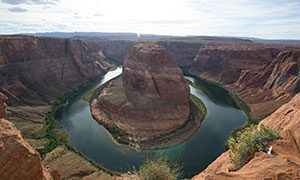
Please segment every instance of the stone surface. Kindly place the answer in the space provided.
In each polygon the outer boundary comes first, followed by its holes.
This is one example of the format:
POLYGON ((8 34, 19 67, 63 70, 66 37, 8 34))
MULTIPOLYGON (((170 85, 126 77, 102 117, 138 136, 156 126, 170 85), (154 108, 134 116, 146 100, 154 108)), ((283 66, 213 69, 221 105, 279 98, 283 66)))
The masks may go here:
POLYGON ((256 153, 255 157, 242 168, 237 171, 230 171, 231 167, 229 161, 228 152, 224 153, 211 164, 210 164, 208 168, 191 180, 222 180, 254 179, 265 179, 276 180, 283 179, 296 180, 300 179, 300 115, 300 94, 297 94, 291 101, 281 107, 268 117, 261 121, 260 123, 270 127, 277 128, 280 124, 282 128, 281 135, 283 139, 271 143, 270 146, 273 146, 272 154, 261 152, 256 153))
POLYGON ((91 107, 93 115, 98 122, 111 128, 115 127, 138 138, 148 138, 152 136, 156 136, 170 132, 184 125, 188 119, 190 113, 189 104, 189 87, 184 78, 181 70, 165 48, 153 43, 142 43, 134 46, 128 55, 124 62, 123 69, 122 78, 112 82, 109 87, 104 89, 97 99, 93 100, 91 107), (109 114, 108 116, 104 114, 109 114))
MULTIPOLYGON (((55 172, 50 172, 50 170, 44 167, 41 163, 41 159, 38 152, 31 147, 22 137, 20 131, 18 131, 12 123, 4 119, 5 114, 1 114, 0 121, 0 179, 20 180, 27 179, 38 180, 42 180, 46 179, 49 180, 56 179, 60 179, 58 174, 55 172)), ((6 99, 4 95, 0 93, 1 112, 5 112, 6 108, 3 104, 5 99, 6 99)))
POLYGON ((4 118, 7 114, 7 106, 5 102, 8 98, 4 94, 0 92, 0 118, 4 118))
POLYGON ((24 36, 0 36, 0 91, 6 94, 9 98, 7 102, 10 105, 43 105, 52 100, 56 97, 86 81, 99 76, 99 75, 107 70, 111 66, 95 43, 81 40, 63 39, 47 38, 24 36))
POLYGON ((232 45, 226 46, 209 46, 201 48, 198 53, 193 62, 192 69, 200 72, 203 74, 223 83, 233 83, 238 80, 239 77, 242 70, 247 70, 256 71, 262 66, 267 63, 271 62, 273 57, 275 57, 280 50, 272 48, 267 48, 263 46, 249 45, 240 46, 232 45))
MULTIPOLYGON (((166 48, 180 67, 190 67, 192 64, 194 59, 198 52, 200 47, 207 45, 211 46, 212 45, 222 45, 220 46, 236 44, 234 45, 238 45, 253 44, 251 41, 234 38, 207 37, 187 37, 183 38, 176 38, 153 40, 147 40, 148 42, 151 41, 156 42, 160 45, 166 48)), ((112 59, 117 62, 122 64, 127 54, 136 42, 146 42, 146 40, 115 40, 117 39, 111 40, 100 40, 96 37, 94 38, 88 38, 86 39, 94 41, 97 43, 101 50, 107 58, 112 59)))
POLYGON ((229 82, 228 88, 240 96, 250 107, 255 117, 260 120, 268 116, 283 104, 288 102, 299 90, 298 79, 298 67, 299 69, 298 55, 299 47, 295 46, 284 46, 268 44, 269 45, 254 43, 256 44, 236 45, 232 45, 208 46, 201 48, 192 65, 190 72, 195 75, 203 77, 210 80, 225 84, 229 82))
POLYGON ((289 101, 295 94, 299 92, 300 88, 299 80, 300 52, 299 50, 292 50, 290 51, 282 51, 270 62, 266 64, 257 71, 246 70, 242 72, 240 77, 234 85, 235 91, 249 103, 252 109, 258 118, 258 119, 262 119, 269 115, 277 109, 283 104, 289 101))

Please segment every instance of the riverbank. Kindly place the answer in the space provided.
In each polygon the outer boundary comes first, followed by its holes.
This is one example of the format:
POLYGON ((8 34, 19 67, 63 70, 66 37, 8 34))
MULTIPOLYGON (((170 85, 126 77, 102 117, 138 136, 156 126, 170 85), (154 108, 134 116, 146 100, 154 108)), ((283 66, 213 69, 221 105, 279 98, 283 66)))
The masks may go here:
POLYGON ((72 177, 71 173, 72 174, 82 173, 79 177, 87 176, 91 173, 98 173, 102 175, 106 174, 110 176, 119 176, 121 173, 114 172, 105 168, 89 158, 70 144, 68 138, 68 134, 65 132, 60 130, 60 127, 58 127, 58 117, 62 109, 66 103, 74 98, 79 94, 84 93, 85 90, 90 88, 96 85, 100 79, 102 79, 106 72, 103 72, 100 76, 93 79, 87 82, 82 84, 61 96, 56 98, 50 105, 50 110, 47 114, 45 118, 45 122, 43 127, 38 134, 34 138, 35 140, 44 142, 41 149, 37 149, 39 152, 42 158, 44 158, 43 163, 58 171, 63 177, 72 177), (74 167, 65 167, 57 166, 57 164, 63 164, 63 162, 70 162, 68 161, 81 162, 81 165, 74 167), (60 150, 63 149, 63 151, 60 150), (52 157, 55 156, 55 158, 52 157))
MULTIPOLYGON (((223 89, 227 91, 230 96, 234 101, 237 107, 245 114, 247 118, 247 122, 242 126, 233 130, 232 129, 231 135, 232 137, 236 137, 237 133, 248 127, 252 124, 256 125, 259 123, 258 122, 252 113, 250 108, 246 102, 240 97, 236 94, 234 92, 232 88, 227 84, 223 84, 218 82, 211 78, 206 77, 201 75, 200 73, 193 71, 186 69, 188 70, 184 70, 184 74, 192 77, 199 81, 203 81, 207 83, 211 84, 215 86, 223 89)), ((191 82, 191 85, 196 88, 200 88, 199 87, 196 83, 191 82)))
MULTIPOLYGON (((185 124, 178 128, 170 132, 161 135, 148 137, 144 137, 140 138, 133 135, 127 132, 125 132, 119 129, 111 122, 111 118, 109 113, 99 109, 96 105, 95 102, 91 103, 91 109, 94 119, 108 130, 116 143, 121 144, 125 144, 133 147, 140 150, 145 149, 154 149, 167 146, 171 146, 182 143, 188 139, 197 131, 201 124, 201 122, 204 118, 207 112, 205 105, 200 103, 198 98, 191 96, 190 101, 190 113, 189 118, 185 124)), ((112 97, 108 98, 112 101, 117 101, 114 103, 121 103, 120 101, 126 97, 124 93, 122 88, 118 89, 121 85, 120 79, 113 79, 97 89, 92 91, 95 93, 91 97, 97 98, 105 88, 109 85, 114 88, 114 93, 111 93, 116 97, 114 98, 112 97)))

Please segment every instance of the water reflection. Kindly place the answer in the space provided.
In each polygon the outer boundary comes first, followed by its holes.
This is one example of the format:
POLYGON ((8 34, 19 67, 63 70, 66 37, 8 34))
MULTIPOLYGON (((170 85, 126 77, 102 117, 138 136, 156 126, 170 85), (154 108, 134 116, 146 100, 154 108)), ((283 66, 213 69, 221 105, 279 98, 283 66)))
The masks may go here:
MULTIPOLYGON (((185 142, 179 145, 175 145, 171 147, 157 149, 152 151, 138 151, 128 146, 118 145, 114 143, 110 134, 104 127, 100 125, 92 118, 89 104, 81 99, 84 92, 80 93, 63 108, 59 117, 60 121, 59 126, 69 134, 69 142, 73 145, 80 151, 90 158, 103 165, 108 169, 120 171, 125 171, 140 164, 148 157, 157 154, 163 154, 172 157, 179 157, 180 163, 184 165, 183 170, 185 174, 198 173, 204 169, 224 151, 224 145, 229 136, 231 130, 240 126, 245 123, 246 118, 242 112, 238 110, 234 102, 230 97, 223 89, 204 82, 199 82, 191 77, 185 77, 201 86, 201 90, 190 87, 192 93, 201 99, 207 107, 208 113, 200 128, 195 135, 185 142)), ((98 86, 117 76, 121 73, 122 69, 119 68, 106 74, 102 80, 93 87, 98 86)))

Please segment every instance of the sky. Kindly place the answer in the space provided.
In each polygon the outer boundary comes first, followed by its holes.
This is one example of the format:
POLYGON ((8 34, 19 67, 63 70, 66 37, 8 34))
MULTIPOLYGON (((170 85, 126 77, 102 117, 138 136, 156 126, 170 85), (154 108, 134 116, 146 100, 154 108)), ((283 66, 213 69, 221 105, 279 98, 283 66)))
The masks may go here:
POLYGON ((34 33, 37 32, 129 32, 145 34, 176 35, 194 35, 217 36, 254 37, 269 39, 300 39, 300 0, 0 0, 0 34, 34 33))

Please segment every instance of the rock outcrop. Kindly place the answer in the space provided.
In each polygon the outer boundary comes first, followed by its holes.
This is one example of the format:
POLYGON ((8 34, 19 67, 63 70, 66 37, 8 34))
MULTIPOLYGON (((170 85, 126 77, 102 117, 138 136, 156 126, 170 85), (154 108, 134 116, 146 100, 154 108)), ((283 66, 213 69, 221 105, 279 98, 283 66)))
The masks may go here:
POLYGON ((290 51, 283 51, 278 54, 272 61, 266 64, 257 71, 246 70, 242 71, 241 75, 237 82, 234 84, 234 88, 238 94, 242 97, 249 103, 252 108, 258 119, 262 119, 269 115, 277 109, 283 104, 289 101, 294 95, 300 91, 300 86, 299 81, 300 77, 300 73, 299 69, 300 65, 300 50, 292 50, 290 51))
POLYGON ((181 70, 166 49, 154 43, 142 43, 134 46, 126 58, 123 65, 122 79, 120 78, 110 83, 109 87, 104 89, 97 99, 93 100, 91 107, 93 115, 98 122, 110 128, 116 128, 131 135, 139 139, 157 136, 168 133, 184 125, 187 121, 190 113, 189 104, 189 87, 184 78, 181 70))
POLYGON ((210 46, 201 48, 196 56, 192 65, 192 69, 200 72, 205 75, 218 81, 224 83, 233 83, 237 81, 239 77, 242 70, 248 70, 256 72, 259 68, 268 63, 281 51, 274 48, 267 48, 263 46, 246 45, 244 46, 229 45, 227 46, 210 46))
POLYGON ((7 98, 4 94, 0 93, 0 110, 1 114, 0 119, 0 179, 21 180, 25 179, 40 180, 45 180, 60 179, 58 174, 55 172, 50 173, 50 170, 44 167, 41 163, 41 159, 38 152, 31 147, 22 137, 20 131, 18 131, 12 123, 4 119, 4 117, 6 114, 6 106, 4 102, 7 98))
POLYGON ((101 50, 106 57, 115 61, 121 64, 122 64, 127 54, 133 46, 135 42, 131 40, 95 40, 101 50))
POLYGON ((270 127, 277 128, 280 124, 283 129, 281 132, 282 139, 271 143, 270 146, 273 146, 272 154, 268 154, 264 152, 260 152, 256 153, 255 157, 242 168, 237 171, 229 171, 230 167, 228 153, 224 153, 217 159, 205 170, 197 176, 196 176, 191 180, 219 180, 258 179, 267 179, 274 180, 283 179, 296 180, 300 179, 300 108, 300 94, 297 94, 291 101, 281 107, 268 117, 259 123, 270 127))
POLYGON ((118 40, 114 39, 110 40, 99 40, 97 37, 93 38, 86 38, 89 40, 95 41, 98 45, 103 53, 106 57, 115 61, 122 64, 127 54, 136 42, 141 42, 152 41, 166 48, 180 67, 190 67, 192 64, 194 59, 198 52, 200 47, 207 46, 214 46, 221 45, 219 46, 230 45, 245 45, 252 44, 252 42, 248 40, 244 40, 236 38, 230 38, 210 37, 206 37, 202 37, 168 38, 163 38, 159 40, 150 40, 152 39, 146 40, 118 40))
POLYGON ((37 105, 46 104, 54 98, 75 87, 82 83, 94 78, 99 77, 101 73, 104 73, 111 66, 99 48, 96 43, 81 40, 46 38, 24 36, 0 36, 0 90, 7 95, 10 99, 6 102, 10 105, 37 105))
POLYGON ((288 102, 299 90, 298 80, 299 64, 299 50, 294 46, 287 46, 256 44, 249 44, 238 46, 234 45, 220 46, 211 46, 200 48, 199 52, 193 62, 190 72, 197 76, 201 76, 208 79, 222 83, 230 83, 227 87, 240 96, 250 107, 255 117, 260 120, 268 116, 282 105, 288 102))

